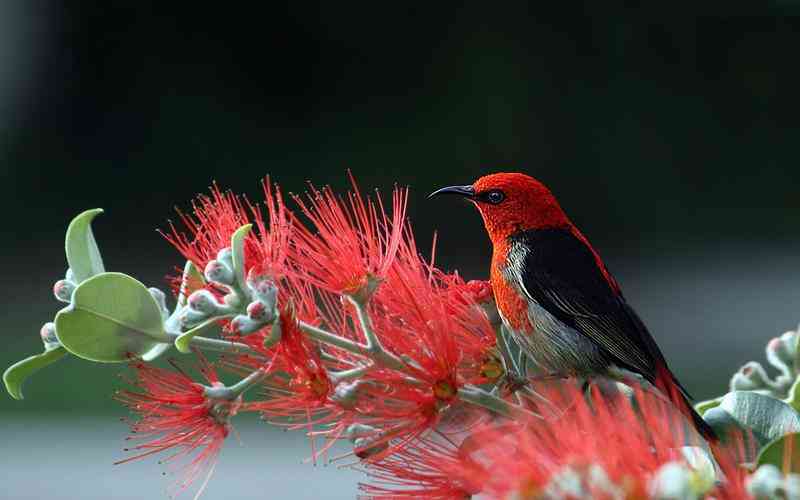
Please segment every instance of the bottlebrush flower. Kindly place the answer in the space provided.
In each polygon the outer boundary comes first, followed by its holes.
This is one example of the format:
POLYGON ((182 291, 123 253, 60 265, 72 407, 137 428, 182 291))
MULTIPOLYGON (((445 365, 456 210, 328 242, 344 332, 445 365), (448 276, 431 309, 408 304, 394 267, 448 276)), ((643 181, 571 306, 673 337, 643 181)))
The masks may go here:
MULTIPOLYGON (((115 463, 119 464, 164 452, 170 453, 162 462, 176 464, 176 468, 184 475, 173 486, 179 491, 184 490, 201 475, 206 476, 197 494, 198 497, 210 478, 223 443, 230 431, 230 418, 236 414, 241 404, 241 397, 231 400, 215 399, 208 396, 204 385, 197 383, 173 363, 176 371, 165 370, 136 360, 131 367, 137 372, 133 384, 138 385, 139 391, 122 390, 115 397, 138 415, 138 420, 131 423, 131 439, 139 443, 126 450, 136 452, 134 456, 115 463)), ((198 368, 211 388, 222 386, 214 369, 198 351, 199 364, 198 368)))
MULTIPOLYGON (((666 468, 680 466, 689 472, 693 487, 714 488, 714 478, 700 476, 714 472, 710 462, 704 471, 694 469, 682 450, 687 445, 699 446, 697 439, 684 435, 685 419, 677 409, 658 395, 638 389, 634 392, 637 406, 632 405, 625 394, 604 395, 594 386, 591 403, 587 402, 581 391, 571 386, 560 393, 550 389, 546 394, 549 400, 565 410, 561 416, 525 426, 513 423, 499 431, 489 428, 477 432, 469 446, 462 445, 460 452, 470 460, 463 460, 462 476, 472 478, 480 483, 482 493, 489 499, 557 497, 600 498, 648 498, 655 478, 666 468)), ((716 455, 725 480, 713 492, 715 498, 746 498, 743 485, 744 474, 736 465, 733 454, 718 449, 716 455)), ((709 492, 696 490, 698 497, 709 492)))
POLYGON ((478 485, 472 484, 469 478, 463 476, 463 457, 459 456, 458 449, 450 439, 439 435, 420 439, 380 461, 368 463, 364 470, 372 482, 359 484, 359 488, 365 497, 372 499, 387 499, 420 498, 446 500, 467 500, 480 491, 478 485))
POLYGON ((216 259, 220 251, 230 247, 232 234, 242 226, 252 222, 255 229, 245 240, 245 273, 277 279, 286 273, 286 258, 292 231, 292 214, 285 206, 280 189, 270 183, 270 178, 262 180, 265 202, 266 218, 258 205, 229 191, 222 192, 215 183, 211 188, 210 195, 200 195, 192 204, 192 215, 178 212, 187 232, 181 232, 170 222, 170 233, 162 233, 167 240, 175 246, 184 257, 202 270, 207 268, 208 264, 216 259))
POLYGON ((297 270, 303 277, 319 287, 334 293, 339 293, 366 298, 371 294, 372 289, 383 277, 394 259, 403 236, 403 230, 408 193, 407 189, 395 188, 392 197, 392 214, 388 216, 379 195, 376 201, 362 196, 354 178, 350 175, 353 191, 348 193, 346 199, 339 197, 328 187, 319 190, 312 186, 306 200, 296 195, 295 200, 313 225, 313 230, 300 226, 296 234, 297 242, 294 258, 297 270))
POLYGON ((414 440, 392 454, 366 464, 365 469, 372 482, 359 486, 367 499, 414 498, 464 499, 476 494, 488 500, 555 498, 650 498, 654 492, 662 490, 668 478, 683 477, 685 485, 670 484, 670 490, 688 489, 699 498, 706 493, 720 499, 749 498, 744 486, 745 473, 734 459, 738 451, 717 450, 722 479, 715 484, 714 469, 709 460, 700 468, 685 455, 684 418, 680 412, 659 396, 639 390, 635 391, 636 407, 623 394, 603 394, 594 389, 591 403, 586 402, 582 391, 567 384, 563 390, 549 390, 545 393, 563 412, 555 418, 524 423, 499 419, 468 429, 457 435, 434 434, 414 440))
POLYGON ((185 258, 193 263, 201 270, 205 269, 206 265, 217 256, 219 251, 230 246, 231 237, 236 230, 249 223, 250 214, 243 199, 230 191, 221 191, 217 185, 213 184, 210 189, 210 195, 200 195, 192 203, 192 214, 187 214, 178 210, 179 217, 189 233, 180 232, 170 221, 170 233, 162 233, 167 240, 174 245, 185 258))
POLYGON ((281 338, 275 349, 274 367, 272 371, 277 374, 264 384, 264 388, 266 400, 250 404, 248 409, 261 411, 267 418, 287 418, 306 417, 310 419, 314 415, 326 409, 326 404, 333 388, 317 347, 303 335, 299 328, 291 307, 287 306, 281 310, 280 321, 281 338))

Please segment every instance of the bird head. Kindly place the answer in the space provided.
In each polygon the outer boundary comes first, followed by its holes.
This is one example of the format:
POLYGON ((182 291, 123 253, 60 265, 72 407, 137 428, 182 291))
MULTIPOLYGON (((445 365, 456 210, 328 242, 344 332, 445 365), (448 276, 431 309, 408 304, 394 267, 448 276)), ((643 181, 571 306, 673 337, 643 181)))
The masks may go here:
POLYGON ((458 195, 464 197, 475 205, 483 218, 486 229, 493 242, 502 241, 518 231, 569 226, 569 221, 553 195, 542 183, 527 175, 520 173, 495 173, 480 178, 471 185, 445 187, 432 193, 429 197, 447 194, 458 195))

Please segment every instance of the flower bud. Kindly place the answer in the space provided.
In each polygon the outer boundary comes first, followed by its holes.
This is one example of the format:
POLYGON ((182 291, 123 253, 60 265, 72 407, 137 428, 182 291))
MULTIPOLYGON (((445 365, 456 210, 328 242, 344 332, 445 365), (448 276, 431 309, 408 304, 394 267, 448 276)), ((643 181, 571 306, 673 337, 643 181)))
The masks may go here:
POLYGON ((71 301, 72 294, 76 288, 75 284, 71 281, 64 279, 56 282, 53 287, 53 293, 57 300, 68 303, 71 301))
POLYGON ((198 290, 189 295, 187 302, 189 307, 193 310, 204 314, 206 317, 216 313, 219 308, 219 304, 213 294, 207 290, 198 290))
POLYGON ((275 317, 274 309, 268 308, 261 301, 256 301, 248 304, 247 311, 248 317, 254 321, 264 324, 270 323, 274 321, 275 317))
POLYGON ((208 314, 201 312, 191 308, 186 308, 180 315, 180 322, 182 330, 187 330, 192 328, 208 318, 208 314))
POLYGON ((751 390, 769 389, 770 385, 767 374, 759 362, 748 362, 733 376, 730 383, 730 387, 732 391, 742 390, 746 391, 751 390))
POLYGON ((55 324, 51 322, 48 322, 43 325, 40 330, 40 335, 46 349, 48 350, 61 344, 60 343, 56 335, 55 324))
POLYGON ((671 462, 661 466, 649 483, 650 497, 657 500, 679 500, 695 498, 699 498, 698 492, 694 492, 692 486, 692 475, 690 470, 683 464, 676 462, 671 462))
POLYGON ((147 289, 151 295, 158 304, 162 314, 166 313, 168 316, 168 311, 166 303, 166 297, 163 291, 157 288, 152 287, 147 289))
POLYGON ((273 280, 265 276, 252 276, 252 272, 247 280, 247 284, 253 295, 256 299, 264 304, 269 309, 274 309, 276 305, 278 290, 273 280))
POLYGON ((242 335, 247 335, 257 331, 263 327, 263 323, 253 320, 247 316, 241 315, 237 315, 231 322, 231 328, 233 332, 242 335))
POLYGON ((329 398, 344 409, 354 409, 358 402, 359 391, 365 382, 361 380, 356 380, 351 382, 342 382, 336 385, 333 393, 329 398))
POLYGON ((757 500, 769 500, 775 498, 788 498, 784 489, 784 478, 781 472, 775 465, 769 464, 765 464, 758 468, 750 477, 747 484, 747 488, 751 495, 757 500))
POLYGON ((586 490, 581 472, 568 464, 552 475, 544 490, 542 498, 587 498, 591 495, 586 490))
POLYGON ((232 267, 227 266, 226 264, 219 260, 211 260, 206 266, 204 272, 205 278, 209 281, 229 285, 233 284, 234 278, 232 267))
POLYGON ((796 332, 787 332, 780 337, 771 339, 766 348, 766 356, 769 362, 776 368, 786 375, 791 374, 794 367, 794 360, 796 349, 796 332))
POLYGON ((220 250, 217 255, 216 260, 220 261, 229 268, 233 270, 233 257, 232 248, 227 247, 220 250))
POLYGON ((354 452, 357 457, 361 459, 365 459, 373 456, 387 449, 388 447, 388 442, 382 440, 377 428, 363 424, 352 424, 346 429, 346 434, 353 444, 354 448, 354 452))

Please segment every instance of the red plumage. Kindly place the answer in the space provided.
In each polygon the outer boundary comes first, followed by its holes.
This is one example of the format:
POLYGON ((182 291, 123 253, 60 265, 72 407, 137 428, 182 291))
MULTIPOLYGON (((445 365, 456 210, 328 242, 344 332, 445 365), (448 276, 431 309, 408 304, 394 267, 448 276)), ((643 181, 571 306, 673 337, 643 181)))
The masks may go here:
POLYGON ((473 185, 444 188, 433 194, 458 194, 472 201, 478 209, 493 245, 493 255, 490 276, 497 306, 506 327, 517 342, 547 375, 577 376, 587 378, 597 375, 626 378, 640 376, 660 390, 693 421, 699 432, 708 438, 714 438, 714 432, 690 406, 686 392, 669 369, 663 355, 644 324, 623 296, 619 286, 587 239, 570 221, 551 192, 539 181, 520 173, 497 173, 480 178, 473 185))

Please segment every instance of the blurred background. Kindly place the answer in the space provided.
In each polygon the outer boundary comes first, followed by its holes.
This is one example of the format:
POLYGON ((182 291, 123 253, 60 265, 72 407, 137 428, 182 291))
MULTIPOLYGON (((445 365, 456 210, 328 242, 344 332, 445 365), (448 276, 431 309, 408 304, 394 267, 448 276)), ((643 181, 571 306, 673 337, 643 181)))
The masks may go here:
MULTIPOLYGON (((155 231, 212 182, 257 198, 260 179, 268 174, 288 191, 303 191, 306 179, 344 189, 349 167, 364 188, 388 190, 396 183, 412 187, 410 212, 420 242, 439 230, 438 264, 472 278, 485 278, 491 250, 474 209, 450 199, 427 201, 425 195, 440 186, 469 183, 488 171, 526 171, 545 182, 602 255, 653 332, 679 378, 700 399, 723 393, 731 372, 750 359, 762 360, 765 342, 800 322, 800 190, 798 106, 800 21, 796 2, 774 1, 735 17, 715 18, 646 10, 617 10, 604 2, 561 14, 532 12, 523 2, 489 10, 483 1, 454 7, 430 3, 423 6, 274 3, 257 11, 190 4, 131 2, 34 2, 0 0, 0 173, 2 213, 2 368, 42 349, 37 330, 60 308, 49 290, 65 270, 63 235, 70 218, 86 208, 105 207, 94 228, 108 268, 132 274, 149 285, 160 285, 181 259, 155 231)), ((28 382, 24 402, 0 394, 0 461, 6 498, 165 498, 167 482, 155 460, 119 467, 110 464, 123 456, 124 410, 110 399, 121 367, 94 365, 70 358, 46 369, 28 382)), ((246 420, 240 429, 243 446, 228 445, 206 498, 353 498, 358 474, 299 464, 309 451, 303 436, 275 433, 246 420)))

